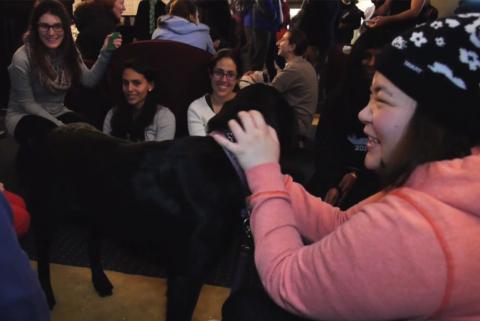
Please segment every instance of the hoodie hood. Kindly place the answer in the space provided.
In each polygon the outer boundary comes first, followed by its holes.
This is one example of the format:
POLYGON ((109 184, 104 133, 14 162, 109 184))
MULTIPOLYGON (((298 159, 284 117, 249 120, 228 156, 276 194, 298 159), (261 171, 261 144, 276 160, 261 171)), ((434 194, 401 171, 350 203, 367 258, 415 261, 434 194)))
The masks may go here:
POLYGON ((186 19, 177 16, 165 15, 158 18, 159 24, 165 23, 158 28, 157 28, 156 32, 157 36, 160 35, 171 32, 177 34, 182 35, 194 33, 194 32, 209 33, 209 28, 207 25, 200 23, 196 24, 186 19))
POLYGON ((480 217, 480 147, 472 148, 472 155, 463 158, 457 159, 434 162, 422 165, 414 171, 408 180, 405 185, 426 193, 454 208, 471 214, 480 217))

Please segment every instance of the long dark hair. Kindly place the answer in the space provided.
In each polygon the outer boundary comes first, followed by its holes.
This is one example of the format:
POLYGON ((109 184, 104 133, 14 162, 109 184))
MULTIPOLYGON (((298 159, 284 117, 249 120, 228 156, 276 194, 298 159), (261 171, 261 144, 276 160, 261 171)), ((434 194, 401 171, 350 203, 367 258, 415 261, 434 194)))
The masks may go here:
POLYGON ((465 157, 471 153, 471 148, 476 144, 467 134, 448 128, 434 120, 431 116, 424 112, 427 108, 417 105, 416 109, 409 123, 406 131, 403 137, 395 149, 390 162, 384 165, 381 175, 382 182, 385 190, 390 190, 404 184, 417 166, 430 162, 465 157))
MULTIPOLYGON (((123 94, 122 94, 117 106, 114 110, 111 121, 112 132, 112 136, 128 139, 132 141, 145 141, 145 128, 150 125, 151 125, 158 108, 156 92, 156 86, 154 86, 153 90, 147 93, 144 105, 140 110, 138 115, 134 118, 134 107, 129 104, 123 94)), ((138 60, 132 60, 124 63, 123 71, 127 69, 132 69, 138 73, 143 75, 149 82, 155 83, 155 73, 150 66, 138 60)))
POLYGON ((38 67, 38 72, 46 76, 53 81, 57 75, 48 62, 49 50, 41 41, 38 29, 38 23, 40 19, 44 14, 49 13, 60 18, 63 27, 64 35, 63 40, 57 51, 59 55, 63 60, 64 66, 67 76, 71 77, 73 83, 78 83, 80 79, 80 57, 74 43, 70 27, 71 25, 71 19, 64 6, 59 0, 44 0, 37 3, 32 12, 30 19, 28 30, 24 38, 30 49, 30 56, 32 60, 32 65, 38 67))

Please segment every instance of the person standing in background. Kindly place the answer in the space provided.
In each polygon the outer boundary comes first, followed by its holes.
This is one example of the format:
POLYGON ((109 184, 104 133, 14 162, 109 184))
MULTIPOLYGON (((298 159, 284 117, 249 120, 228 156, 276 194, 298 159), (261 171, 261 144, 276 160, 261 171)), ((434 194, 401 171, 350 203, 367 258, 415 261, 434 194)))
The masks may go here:
POLYGON ((166 14, 166 6, 162 0, 141 0, 138 6, 134 24, 134 36, 135 40, 150 40, 154 30, 155 30, 158 17, 166 14))
POLYGON ((271 38, 274 37, 281 24, 281 9, 278 0, 254 0, 252 1, 246 1, 247 5, 243 18, 243 22, 245 38, 245 44, 242 49, 243 53, 243 61, 245 66, 245 70, 263 70, 266 60, 268 49, 271 44, 271 38))
POLYGON ((74 13, 74 19, 79 33, 76 42, 78 49, 79 49, 83 59, 93 63, 97 58, 106 36, 111 33, 119 30, 122 15, 125 10, 124 0, 88 0, 81 3, 76 9, 74 13))

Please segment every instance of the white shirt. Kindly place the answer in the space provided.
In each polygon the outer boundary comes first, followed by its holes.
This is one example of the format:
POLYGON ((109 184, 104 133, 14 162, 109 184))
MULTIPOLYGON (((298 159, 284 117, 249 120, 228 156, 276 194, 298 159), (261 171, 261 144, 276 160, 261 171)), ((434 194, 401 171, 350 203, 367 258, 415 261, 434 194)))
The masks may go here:
POLYGON ((208 94, 207 94, 193 101, 189 106, 187 113, 187 117, 188 131, 190 136, 207 136, 207 126, 208 122, 215 114, 211 107, 207 102, 206 98, 208 94))

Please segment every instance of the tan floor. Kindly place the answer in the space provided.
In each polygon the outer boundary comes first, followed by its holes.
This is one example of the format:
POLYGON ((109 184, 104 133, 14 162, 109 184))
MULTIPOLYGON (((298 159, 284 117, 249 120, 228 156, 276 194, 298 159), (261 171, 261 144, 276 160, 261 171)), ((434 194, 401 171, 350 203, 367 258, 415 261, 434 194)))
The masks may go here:
MULTIPOLYGON (((141 276, 109 271, 105 271, 114 286, 114 292, 112 296, 102 298, 97 295, 91 282, 89 269, 55 264, 51 264, 52 283, 56 296, 57 303, 52 313, 52 321, 138 321, 160 321, 165 320, 164 314, 166 299, 166 279, 141 276)), ((229 289, 215 286, 204 286, 201 293, 192 321, 220 320, 220 313, 222 304, 229 294, 229 289)))

